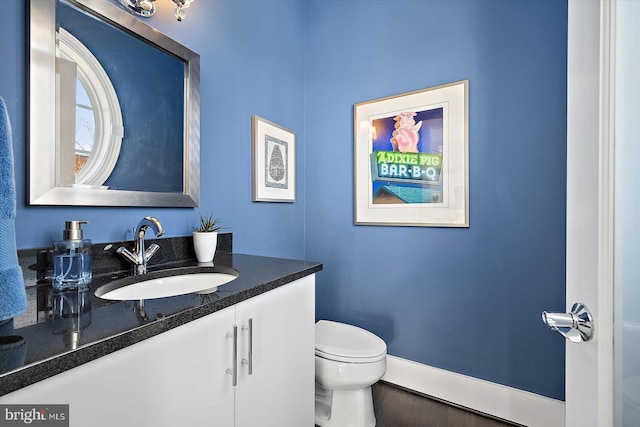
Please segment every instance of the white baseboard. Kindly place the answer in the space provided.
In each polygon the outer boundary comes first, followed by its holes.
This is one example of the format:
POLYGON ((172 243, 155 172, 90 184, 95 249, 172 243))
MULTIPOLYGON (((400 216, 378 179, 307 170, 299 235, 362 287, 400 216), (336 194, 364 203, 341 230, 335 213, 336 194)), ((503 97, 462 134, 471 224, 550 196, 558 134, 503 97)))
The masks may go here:
POLYGON ((564 427, 565 411, 565 406, 564 402, 499 384, 432 367, 397 357, 387 355, 387 372, 381 380, 443 400, 519 424, 531 427, 564 427))

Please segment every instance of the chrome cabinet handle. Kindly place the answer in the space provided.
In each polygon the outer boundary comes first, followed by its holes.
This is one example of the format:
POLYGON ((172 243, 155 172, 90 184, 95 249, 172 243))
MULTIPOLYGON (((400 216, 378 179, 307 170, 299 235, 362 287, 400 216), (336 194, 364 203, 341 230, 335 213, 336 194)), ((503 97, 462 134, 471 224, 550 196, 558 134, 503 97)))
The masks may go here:
POLYGON ((243 325, 241 330, 248 330, 248 339, 249 343, 248 350, 248 359, 242 359, 241 363, 244 365, 248 365, 248 374, 252 376, 253 368, 253 338, 252 340, 253 332, 253 319, 249 317, 248 323, 248 327, 243 325))
POLYGON ((581 303, 574 303, 570 313, 549 313, 545 311, 542 312, 542 321, 553 330, 558 332, 568 339, 572 342, 577 343, 588 341, 592 338, 593 334, 594 324, 592 316, 587 306, 581 303))
POLYGON ((236 387, 237 383, 237 379, 238 375, 237 368, 237 325, 233 325, 233 333, 227 333, 226 336, 233 339, 233 357, 232 355, 233 363, 233 369, 226 368, 226 373, 232 376, 232 386, 236 387))

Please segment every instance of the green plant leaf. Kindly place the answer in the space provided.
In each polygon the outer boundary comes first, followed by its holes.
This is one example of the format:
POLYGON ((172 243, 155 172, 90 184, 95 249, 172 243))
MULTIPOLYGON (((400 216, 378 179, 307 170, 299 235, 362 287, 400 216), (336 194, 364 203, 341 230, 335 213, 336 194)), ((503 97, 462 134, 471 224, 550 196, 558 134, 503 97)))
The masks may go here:
POLYGON ((219 225, 221 220, 213 217, 212 213, 207 216, 203 216, 202 214, 199 214, 200 220, 200 225, 193 227, 193 231, 198 232, 214 232, 219 231, 223 227, 219 225))

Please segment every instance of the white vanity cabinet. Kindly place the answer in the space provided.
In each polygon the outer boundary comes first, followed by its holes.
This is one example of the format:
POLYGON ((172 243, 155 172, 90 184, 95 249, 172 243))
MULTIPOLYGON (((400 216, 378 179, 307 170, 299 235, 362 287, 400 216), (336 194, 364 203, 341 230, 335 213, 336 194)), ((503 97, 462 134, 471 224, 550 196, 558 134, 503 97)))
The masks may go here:
POLYGON ((270 291, 59 374, 1 397, 1 404, 70 404, 70 426, 75 427, 151 426, 236 427, 301 427, 314 425, 314 365, 315 275, 310 275, 270 291), (236 329, 236 385, 232 385, 234 366, 234 325, 236 329), (253 371, 249 375, 249 363, 253 371))
POLYGON ((236 321, 241 339, 239 341, 239 359, 248 360, 248 330, 240 328, 248 326, 249 319, 252 319, 253 338, 252 349, 252 375, 248 374, 248 363, 239 363, 238 383, 235 389, 236 404, 235 409, 235 427, 314 427, 315 387, 315 276, 308 276, 304 278, 236 305, 236 321))

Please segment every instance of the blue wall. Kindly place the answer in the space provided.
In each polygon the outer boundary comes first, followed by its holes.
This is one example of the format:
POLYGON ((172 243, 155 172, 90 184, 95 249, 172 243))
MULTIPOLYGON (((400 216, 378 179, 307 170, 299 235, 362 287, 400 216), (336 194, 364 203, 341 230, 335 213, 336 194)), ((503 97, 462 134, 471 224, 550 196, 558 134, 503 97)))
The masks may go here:
MULTIPOLYGON (((183 23, 174 22, 169 2, 158 2, 159 14, 148 22, 201 55, 201 211, 213 210, 233 232, 236 252, 311 259, 323 262, 326 268, 318 276, 317 317, 350 322, 374 331, 386 340, 392 355, 560 399, 564 397, 564 343, 540 322, 541 310, 564 306, 566 130, 566 67, 567 5, 565 0, 516 1, 308 0, 211 0, 195 2, 183 23), (470 225, 469 229, 353 226, 353 151, 352 110, 355 103, 466 78, 470 78, 469 139, 470 175, 470 225), (251 203, 251 119, 254 113, 297 132, 297 192, 294 204, 251 203)), ((25 206, 26 82, 25 6, 23 0, 7 0, 0 12, 0 95, 5 98, 13 122, 18 193, 17 238, 19 248, 45 246, 60 235, 65 219, 89 219, 86 234, 97 242, 119 239, 146 214, 161 218, 169 236, 187 235, 198 216, 193 209, 153 208, 33 207, 25 206)))
POLYGON ((36 207, 27 206, 25 200, 27 103, 26 80, 27 49, 25 27, 28 1, 20 0, 3 0, 0 14, 0 95, 5 99, 12 123, 18 194, 16 223, 18 248, 42 247, 61 237, 65 219, 87 219, 92 223, 85 227, 85 235, 97 242, 131 238, 131 229, 145 215, 155 215, 162 221, 168 236, 188 235, 198 219, 197 211, 205 213, 212 211, 234 235, 234 249, 239 252, 297 258, 304 258, 304 206, 305 200, 303 167, 297 170, 297 200, 294 204, 255 203, 251 202, 251 116, 255 114, 293 130, 298 136, 298 159, 304 159, 304 58, 305 4, 298 0, 199 1, 187 11, 187 17, 182 23, 175 20, 170 1, 158 1, 159 12, 147 22, 201 55, 201 201, 199 209, 155 208, 36 207))
POLYGON ((323 261, 325 270, 318 276, 317 317, 354 323, 378 334, 388 343, 389 354, 559 399, 564 398, 564 342, 542 324, 539 313, 550 307, 564 307, 565 277, 566 93, 567 7, 566 1, 421 1, 309 0, 307 17, 306 155, 306 257, 323 261), (470 82, 469 130, 470 224, 469 229, 353 226, 353 104, 467 78, 470 82))

